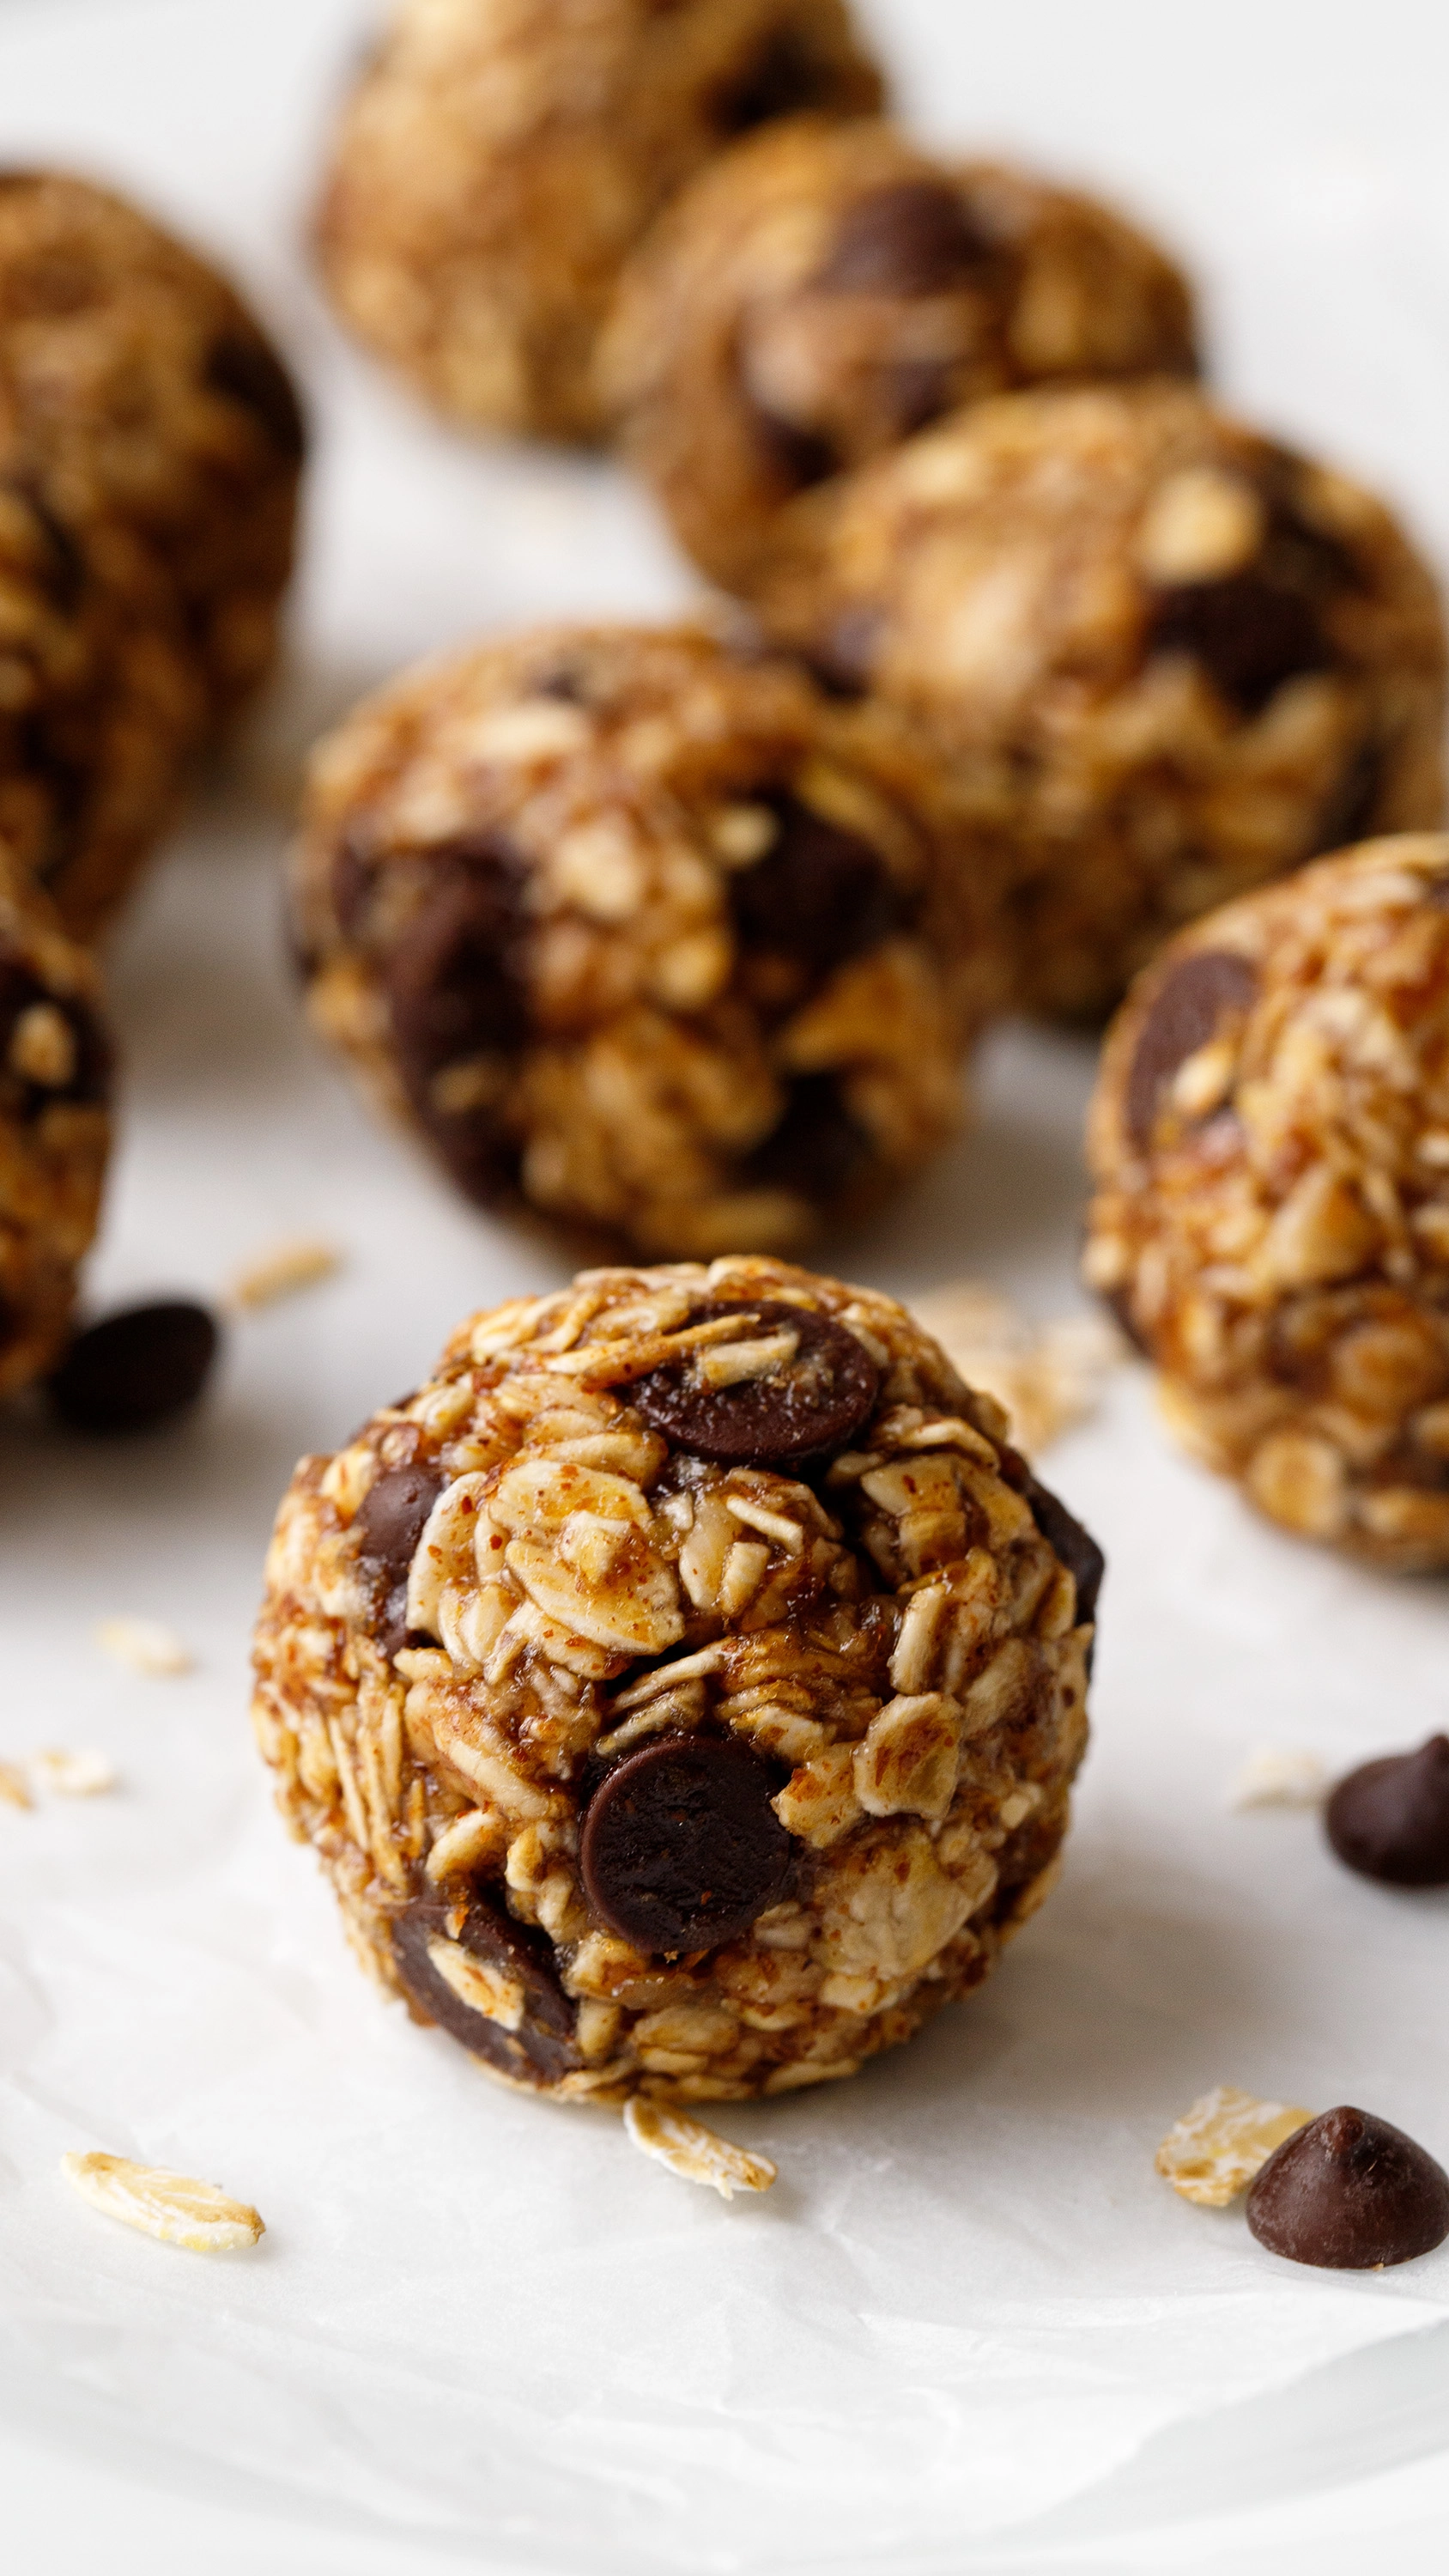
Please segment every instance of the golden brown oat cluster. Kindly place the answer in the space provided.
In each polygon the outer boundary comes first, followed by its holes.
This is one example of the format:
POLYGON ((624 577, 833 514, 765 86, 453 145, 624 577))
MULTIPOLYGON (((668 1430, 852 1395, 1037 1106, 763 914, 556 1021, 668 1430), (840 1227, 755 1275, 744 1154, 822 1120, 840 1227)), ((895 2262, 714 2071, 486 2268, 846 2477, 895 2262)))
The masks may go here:
POLYGON ((353 328, 445 410, 478 424, 565 438, 596 437, 603 425, 594 377, 595 344, 623 262, 670 194, 726 142, 766 121, 804 110, 861 115, 881 104, 881 78, 856 41, 842 0, 522 0, 405 0, 345 108, 316 229, 321 261, 335 301, 353 328))
POLYGON ((316 755, 295 872, 295 917, 314 1023, 351 1057, 376 1097, 411 1121, 461 1188, 483 1204, 514 1202, 652 1252, 706 1257, 731 1249, 795 1250, 822 1220, 863 1208, 925 1156, 957 1123, 962 1055, 1007 982, 995 847, 886 710, 837 708, 793 664, 736 653, 700 629, 555 628, 425 667, 361 707, 316 755))
POLYGON ((786 2091, 845 2076, 977 1983, 1049 1885, 1086 1736, 1085 1692, 1101 1554, 1006 1442, 1005 1421, 893 1300, 770 1261, 733 1258, 702 1266, 583 1273, 568 1289, 471 1318, 417 1396, 376 1416, 343 1452, 302 1462, 277 1520, 256 1647, 255 1725, 288 1825, 322 1857, 362 1964, 506 2079, 572 2099, 617 2101, 635 2092, 696 2102, 786 2091))
POLYGON ((1449 836, 1405 835, 1354 848, 1226 909, 1176 941, 1134 991, 1109 1038, 1089 1135, 1095 1185, 1084 1270, 1158 1366, 1167 1420, 1200 1458, 1240 1480, 1255 1504, 1285 1527, 1401 1571, 1449 1566, 1449 836))
POLYGON ((109 1142, 108 1097, 111 1057, 94 963, 62 933, 47 903, 0 843, 0 1395, 8 1395, 42 1374, 59 1357, 68 1335, 77 1268, 95 1233, 109 1142))
POLYGON ((1099 1013, 1170 932, 1221 902, 1363 832, 1434 825, 1443 818, 1444 627, 1435 582, 1387 511, 1362 489, 1229 420, 1189 387, 1153 384, 1004 395, 922 433, 888 456, 797 500, 781 513, 758 600, 770 630, 845 684, 877 692, 930 730, 942 759, 994 797, 1015 840, 1022 997, 1033 1007, 1099 1013))
POLYGON ((1185 280, 1154 245, 1104 207, 1001 166, 936 162, 886 123, 795 119, 749 139, 707 166, 666 212, 626 271, 617 312, 600 355, 606 400, 623 422, 625 443, 689 554, 727 588, 749 587, 778 509, 805 487, 862 464, 933 420, 989 395, 1036 382, 1196 372, 1192 302, 1185 280))

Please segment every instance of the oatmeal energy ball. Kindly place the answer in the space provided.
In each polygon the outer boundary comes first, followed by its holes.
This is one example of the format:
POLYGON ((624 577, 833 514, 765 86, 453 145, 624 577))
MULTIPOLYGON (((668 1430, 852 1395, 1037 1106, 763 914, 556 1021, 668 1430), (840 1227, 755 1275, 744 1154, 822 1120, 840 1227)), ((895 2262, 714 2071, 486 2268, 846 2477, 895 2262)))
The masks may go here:
POLYGON ((876 689, 929 725, 946 760, 990 779, 1018 838, 1016 907, 1023 999, 1034 1008, 1099 1013, 1170 932, 1222 901, 1367 831, 1437 825, 1443 814, 1444 625, 1433 579, 1383 506, 1356 486, 1233 422, 1184 385, 1153 384, 998 396, 791 505, 782 515, 760 602, 769 626, 844 684, 876 689))
POLYGON ((315 1025, 350 1057, 380 1102, 412 1123, 459 1186, 482 1205, 517 1203, 650 1252, 706 1257, 728 1249, 794 1250, 823 1218, 853 1214, 921 1160, 958 1121, 962 1052, 1007 982, 993 847, 888 711, 835 707, 795 665, 733 653, 702 630, 550 629, 423 667, 360 708, 316 754, 294 876, 297 936, 315 1025))
POLYGON ((256 1729, 289 1827, 319 1852, 363 1965, 507 2080, 561 2096, 618 2102, 633 2091, 691 2101, 774 2094, 845 2075, 985 1978, 1004 1940, 1047 1893, 1086 1736, 1085 1689, 1101 1554, 1005 1441, 1005 1419, 892 1300, 769 1261, 732 1258, 704 1267, 591 1271, 554 1296, 520 1299, 463 1325, 419 1394, 376 1416, 338 1456, 303 1460, 277 1520, 256 1644, 256 1729))
POLYGON ((95 1233, 109 1142, 107 1106, 112 1051, 100 1014, 99 980, 93 962, 60 931, 49 906, 0 842, 0 1395, 10 1394, 45 1372, 59 1356, 68 1336, 77 1268, 95 1233))
POLYGON ((710 163, 673 204, 626 270, 618 312, 600 355, 606 398, 623 419, 626 443, 689 553, 726 588, 748 587, 779 507, 801 490, 894 446, 930 421, 983 397, 1036 381, 1195 373, 1192 305, 1186 282, 1152 243, 1101 206, 992 164, 941 165, 885 123, 796 119, 766 130, 710 163))
POLYGON ((726 142, 771 120, 807 109, 855 116, 879 107, 883 83, 856 40, 842 0, 465 0, 405 0, 344 109, 316 229, 321 263, 338 308, 357 332, 445 410, 477 424, 567 438, 596 437, 604 425, 594 378, 595 343, 624 260, 672 192, 726 142))
POLYGON ((1449 835, 1383 839, 1326 860, 1215 915, 1175 942, 1137 987, 1110 1034, 1089 1131, 1095 1183, 1084 1270, 1158 1367, 1167 1420, 1200 1458, 1238 1479, 1261 1510, 1288 1528, 1397 1570, 1449 1567, 1449 835))

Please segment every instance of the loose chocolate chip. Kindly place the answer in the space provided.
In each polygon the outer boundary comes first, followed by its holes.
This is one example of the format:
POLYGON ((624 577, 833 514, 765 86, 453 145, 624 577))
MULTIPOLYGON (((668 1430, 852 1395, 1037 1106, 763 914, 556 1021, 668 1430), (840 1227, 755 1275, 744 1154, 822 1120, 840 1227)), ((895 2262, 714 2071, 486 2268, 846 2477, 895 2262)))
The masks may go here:
POLYGON ((1125 1116, 1129 1135, 1140 1152, 1149 1150, 1161 1093, 1185 1061, 1214 1036, 1220 1018, 1226 1011, 1247 1011, 1257 991, 1256 970, 1247 958, 1230 952, 1204 949, 1193 951, 1172 968, 1158 986, 1138 1038, 1126 1087, 1125 1116))
POLYGON ((786 790, 760 796, 777 818, 777 837, 765 857, 732 878, 732 902, 737 935, 748 948, 781 953, 822 975, 880 942, 901 926, 909 912, 876 850, 867 841, 813 811, 786 790))
POLYGON ((844 210, 829 253, 811 283, 823 290, 921 297, 950 291, 992 258, 995 246, 972 223, 954 190, 942 182, 923 179, 888 183, 864 193, 844 210))
POLYGON ((1449 1885, 1449 1737, 1439 1733, 1413 1753, 1376 1759, 1350 1772, 1333 1790, 1324 1816, 1328 1838, 1338 1857, 1359 1874, 1394 1885, 1421 1887, 1449 1885))
POLYGON ((846 1109, 837 1075, 824 1073, 799 1078, 790 1084, 786 1107, 776 1127, 748 1159, 742 1175, 750 1185, 793 1190, 815 1203, 826 1203, 846 1190, 872 1156, 870 1142, 846 1109))
POLYGON ((140 1432, 157 1427, 187 1411, 200 1397, 219 1348, 217 1321, 204 1307, 182 1300, 135 1306, 110 1315, 78 1335, 48 1383, 49 1399, 60 1418, 73 1428, 96 1433, 140 1432))
POLYGON ((529 1014, 521 866, 507 843, 485 837, 456 843, 435 855, 428 894, 385 960, 384 977, 399 1068, 413 1109, 460 1187, 486 1205, 500 1194, 516 1166, 516 1150, 500 1138, 490 1106, 455 1109, 438 1102, 435 1079, 447 1066, 518 1048, 528 1032, 529 1014))
POLYGON ((771 1775, 752 1752, 733 1738, 682 1736, 659 1739, 609 1771, 587 1808, 581 1844, 581 1866, 587 1897, 602 1920, 634 1945, 652 1954, 672 1955, 715 1947, 738 1936, 784 1893, 793 1854, 789 1836, 773 1812, 771 1775))
POLYGON ((796 1337, 795 1355, 767 1373, 723 1385, 711 1384, 687 1358, 640 1378, 633 1390, 633 1401, 651 1427, 696 1456, 727 1464, 792 1464, 838 1451, 873 1410, 879 1390, 879 1370, 867 1350, 845 1326, 813 1311, 782 1301, 705 1301, 689 1311, 690 1324, 739 1315, 741 1340, 762 1340, 786 1330, 796 1337))
POLYGON ((1093 1622, 1106 1565, 1105 1555, 1096 1542, 1055 1494, 1031 1475, 1024 1492, 1037 1527, 1076 1582, 1078 1624, 1093 1622))
POLYGON ((236 332, 225 332, 213 342, 205 361, 204 380, 210 390, 239 404, 259 422, 277 453, 290 463, 300 463, 306 450, 306 428, 297 395, 285 368, 264 341, 236 332))
POLYGON ((574 2040, 574 2012, 559 1983, 550 1945, 542 1935, 515 1922, 498 1903, 479 1893, 474 1896, 461 1927, 454 1930, 448 1905, 428 1899, 412 1904, 393 1926, 393 1955, 401 1983, 422 2012, 473 2053, 513 2080, 539 2087, 556 2082, 580 2063, 574 2040), (479 1996, 496 2002, 496 2016, 464 2001, 429 1958, 429 1943, 449 1939, 480 1966, 479 1996))
POLYGON ((359 1562, 375 1589, 377 1638, 387 1655, 394 1655, 406 1638, 406 1598, 410 1568, 423 1528, 448 1478, 430 1465, 416 1463, 385 1470, 370 1488, 358 1510, 353 1525, 359 1533, 359 1562))
POLYGON ((1449 2176, 1423 2148, 1391 2124, 1350 2106, 1337 2106, 1297 2131, 1263 2165, 1249 2193, 1246 2213, 1250 2230, 1269 2251, 1317 2267, 1361 2270, 1399 2264, 1434 2249, 1449 2233, 1449 2176))
POLYGON ((1247 715, 1257 714, 1286 680, 1329 667, 1333 657, 1314 602, 1300 591, 1272 582, 1260 571, 1246 571, 1216 582, 1180 585, 1161 593, 1149 630, 1152 651, 1187 654, 1200 663, 1220 693, 1247 715))

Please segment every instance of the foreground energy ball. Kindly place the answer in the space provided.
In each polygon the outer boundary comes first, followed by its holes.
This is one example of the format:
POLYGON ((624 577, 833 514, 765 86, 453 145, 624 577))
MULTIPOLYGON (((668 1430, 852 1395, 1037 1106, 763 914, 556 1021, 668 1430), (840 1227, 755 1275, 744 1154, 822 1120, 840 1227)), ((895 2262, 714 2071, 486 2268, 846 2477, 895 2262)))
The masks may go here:
POLYGON ((1444 629, 1434 581, 1385 509, 1364 491, 1223 417, 1189 387, 1155 385, 1004 395, 919 436, 885 458, 796 501, 781 517, 761 601, 768 625, 846 686, 875 688, 931 727, 945 760, 991 775, 1017 833, 1021 996, 1033 1008, 1099 1013, 1168 934, 1218 903, 1368 831, 1434 826, 1443 818, 1444 629))
POLYGON ((1006 1937, 1047 1893, 1086 1734, 1085 1689, 1101 1554, 1005 1441, 1005 1420, 894 1301, 772 1262, 731 1258, 710 1267, 585 1272, 567 1290, 473 1317, 419 1394, 376 1416, 343 1452, 302 1462, 277 1520, 256 1647, 258 1737, 289 1826, 323 1858, 362 1963, 506 2079, 564 2096, 617 2100, 636 2090, 693 2101, 778 2093, 846 2075, 985 1977, 1006 1937))
POLYGON ((518 1203, 651 1252, 709 1256, 730 1248, 793 1250, 821 1221, 863 1208, 943 1140, 959 1118, 962 1052, 1008 980, 989 844, 941 794, 914 741, 887 712, 834 707, 794 665, 735 654, 694 630, 554 629, 427 666, 360 708, 316 755, 295 874, 296 933, 315 1024, 352 1058, 375 1096, 414 1125, 463 1191, 483 1205, 518 1203))
POLYGON ((100 1014, 99 983, 93 962, 58 929, 50 909, 0 844, 0 1395, 10 1394, 44 1373, 60 1355, 68 1337, 77 1268, 95 1233, 109 1142, 107 1106, 112 1051, 100 1014))
POLYGON ((1286 1527, 1398 1570, 1449 1567, 1449 836, 1402 836, 1326 860, 1196 926, 1143 979, 1111 1031, 1089 1129, 1096 1194, 1090 1214, 1084 1272, 1158 1367, 1167 1419, 1199 1457, 1240 1480, 1258 1508, 1286 1527))
POLYGON ((670 208, 630 266, 601 359, 606 399, 623 418, 627 444, 688 552, 725 587, 748 586, 778 508, 804 488, 866 461, 947 412, 1018 385, 1045 380, 1195 372, 1192 308, 1187 285, 1157 248, 1102 207, 993 165, 941 166, 885 124, 798 119, 746 141, 708 167, 670 208))
POLYGON ((568 438, 597 436, 603 425, 594 379, 595 344, 623 262, 670 194, 722 145, 765 122, 804 110, 860 115, 880 105, 882 81, 855 38, 840 0, 549 0, 406 0, 345 108, 317 226, 318 250, 335 302, 359 335, 414 380, 434 403, 472 423, 568 438))

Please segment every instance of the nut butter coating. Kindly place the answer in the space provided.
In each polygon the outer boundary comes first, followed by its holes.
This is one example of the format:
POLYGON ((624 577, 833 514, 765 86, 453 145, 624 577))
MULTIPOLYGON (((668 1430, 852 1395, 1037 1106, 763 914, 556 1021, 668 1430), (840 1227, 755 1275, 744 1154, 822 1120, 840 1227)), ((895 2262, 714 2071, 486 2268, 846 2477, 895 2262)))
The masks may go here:
POLYGON ((60 930, 50 908, 0 846, 0 1396, 39 1378, 59 1357, 69 1333, 78 1267, 95 1233, 108 1151, 111 1052, 95 965, 60 930))
POLYGON ((957 1123, 963 1055, 1007 985, 1002 850, 992 822, 949 786, 917 739, 888 709, 838 707, 797 667, 691 629, 553 628, 421 669, 360 708, 316 755, 294 874, 295 935, 314 1022, 477 1203, 527 1206, 598 1241, 702 1258, 733 1248, 792 1251, 825 1219, 866 1208, 929 1154, 957 1123))
POLYGON ((843 2077, 979 1982, 1051 1883, 1084 1740, 1089 1601, 1101 1564, 1084 1532, 1029 1479, 994 1404, 964 1387, 939 1349, 892 1300, 771 1260, 734 1256, 710 1264, 584 1272, 567 1289, 470 1318, 417 1395, 380 1413, 337 1456, 304 1460, 278 1515, 256 1643, 255 1728, 287 1823, 322 1859, 363 1965, 504 2080, 571 2100, 618 2102, 636 2091, 690 2102, 773 2094, 843 2077))
POLYGON ((1213 408, 1190 386, 1153 383, 1005 394, 918 434, 890 454, 804 494, 778 515, 755 591, 768 626, 842 686, 872 689, 929 729, 942 759, 994 794, 1014 839, 1020 996, 1031 1008, 1100 1014, 1159 946, 1187 922, 1320 854, 1376 833, 1437 826, 1443 818, 1444 625, 1433 577, 1382 504, 1335 472, 1271 443, 1213 408))
POLYGON ((1089 1214, 1084 1273, 1158 1368, 1166 1420, 1197 1457, 1239 1480, 1252 1503, 1284 1527, 1398 1571, 1449 1565, 1449 836, 1403 834, 1322 861, 1194 926, 1143 977, 1110 1032, 1088 1131, 1095 1192, 1089 1214))
POLYGON ((474 424, 565 438, 595 438, 604 424, 594 379, 595 344, 622 262, 675 189, 734 137, 800 111, 857 115, 879 107, 883 83, 835 0, 547 0, 474 0, 468 7, 404 0, 343 109, 315 227, 318 256, 336 305, 361 338, 415 382, 435 405, 474 424))

